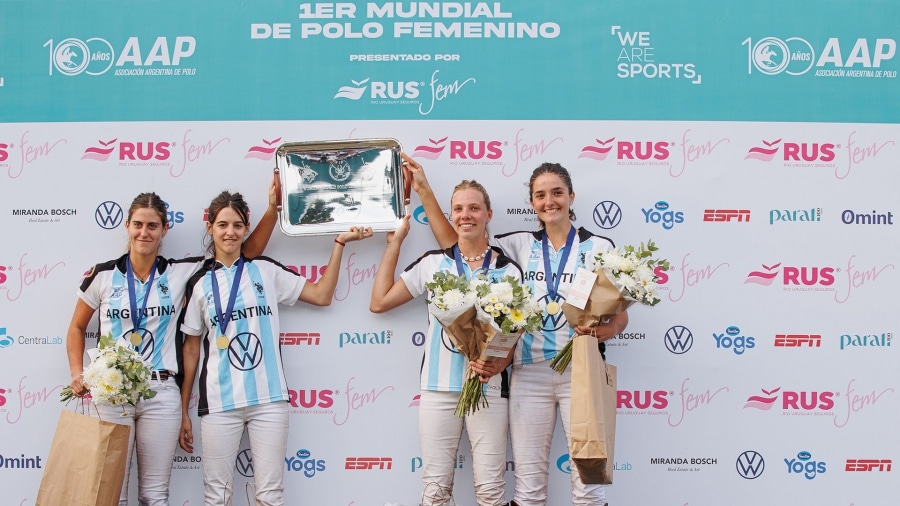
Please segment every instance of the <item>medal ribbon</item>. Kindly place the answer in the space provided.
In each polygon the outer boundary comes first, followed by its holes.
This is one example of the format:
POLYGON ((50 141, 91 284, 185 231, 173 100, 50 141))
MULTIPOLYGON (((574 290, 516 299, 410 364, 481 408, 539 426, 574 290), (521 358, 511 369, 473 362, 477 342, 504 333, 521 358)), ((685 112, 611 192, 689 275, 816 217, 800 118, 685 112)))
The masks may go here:
MULTIPOLYGON (((462 276, 465 272, 461 257, 461 253, 458 244, 453 246, 454 259, 457 267, 458 275, 462 276)), ((479 270, 484 270, 486 274, 489 269, 492 256, 492 250, 488 246, 488 250, 485 256, 482 266, 479 270)), ((474 272, 477 273, 478 269, 474 272)))
MULTIPOLYGON (((135 278, 129 254, 126 258, 126 278, 129 296, 130 316, 133 328, 131 333, 136 334, 138 330, 141 326, 146 313, 146 307, 149 297, 149 292, 152 288, 158 264, 158 257, 154 259, 143 296, 142 304, 140 310, 138 310, 136 297, 135 278)), ((140 343, 140 340, 136 343, 132 340, 132 344, 137 347, 140 343)))
POLYGON ((547 285, 548 300, 556 302, 558 298, 558 289, 564 269, 574 241, 575 235, 575 228, 571 227, 564 246, 561 253, 561 257, 558 266, 556 275, 554 279, 551 267, 549 255, 549 240, 545 231, 542 238, 543 259, 546 285, 547 285))
POLYGON ((225 337, 227 327, 236 299, 239 286, 239 281, 241 277, 244 265, 243 256, 239 257, 235 276, 231 284, 229 297, 224 314, 222 308, 218 282, 214 269, 210 271, 212 288, 216 314, 218 318, 218 326, 220 330, 220 335, 225 337))

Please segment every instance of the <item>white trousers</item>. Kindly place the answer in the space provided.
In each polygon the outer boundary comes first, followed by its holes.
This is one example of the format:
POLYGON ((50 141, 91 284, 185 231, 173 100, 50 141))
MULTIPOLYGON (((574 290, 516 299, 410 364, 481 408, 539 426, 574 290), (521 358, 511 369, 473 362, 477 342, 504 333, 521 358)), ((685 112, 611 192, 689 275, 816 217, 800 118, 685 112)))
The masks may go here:
MULTIPOLYGON (((521 506, 543 506, 547 504, 548 494, 548 476, 550 468, 549 454, 557 415, 557 406, 562 420, 568 448, 570 439, 571 379, 571 365, 562 376, 551 368, 548 360, 537 363, 513 367, 510 383, 510 399, 509 410, 511 442, 515 464, 516 483, 514 500, 521 506)), ((586 505, 601 506, 606 502, 604 485, 584 485, 574 465, 571 469, 572 504, 576 506, 586 505)))
POLYGON ((480 409, 464 418, 458 418, 454 413, 459 396, 456 392, 422 391, 420 396, 419 415, 419 436, 423 462, 422 473, 424 488, 422 506, 436 506, 448 504, 452 492, 458 448, 464 423, 472 451, 473 476, 476 499, 479 506, 499 506, 504 504, 504 494, 507 440, 508 434, 508 400, 496 395, 488 397, 489 407, 480 409))
MULTIPOLYGON (((168 506, 170 478, 181 425, 181 403, 180 390, 172 377, 165 381, 151 378, 151 388, 157 392, 154 398, 139 401, 136 407, 125 405, 123 417, 123 406, 96 406, 102 420, 131 427, 125 474, 119 505, 127 506, 130 473, 133 453, 137 453, 139 504, 143 506, 168 506)), ((89 411, 94 415, 98 413, 92 407, 89 411)))
POLYGON ((204 476, 205 505, 231 505, 236 461, 245 425, 248 432, 255 489, 255 505, 260 506, 284 506, 284 476, 289 426, 289 406, 287 402, 273 402, 224 412, 207 414, 201 417, 201 433, 204 476))

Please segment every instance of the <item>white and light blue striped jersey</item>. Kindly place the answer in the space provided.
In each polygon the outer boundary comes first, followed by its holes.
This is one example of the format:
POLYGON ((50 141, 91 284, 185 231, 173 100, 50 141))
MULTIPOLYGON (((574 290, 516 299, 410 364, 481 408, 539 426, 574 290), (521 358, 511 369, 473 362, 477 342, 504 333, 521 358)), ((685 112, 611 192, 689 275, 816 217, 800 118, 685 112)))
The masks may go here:
MULTIPOLYGON (((543 230, 532 232, 528 231, 512 232, 495 236, 494 241, 504 252, 523 267, 525 283, 532 288, 535 298, 543 308, 546 304, 548 293, 544 267, 542 244, 543 230)), ((574 330, 570 327, 563 312, 559 311, 556 315, 543 314, 543 328, 539 332, 523 335, 515 354, 514 365, 529 364, 553 359, 574 334, 574 330)), ((614 246, 610 239, 595 235, 582 228, 577 228, 576 241, 563 269, 558 287, 559 303, 567 296, 578 267, 594 270, 594 257, 598 252, 611 250, 614 246)), ((551 245, 549 249, 550 261, 550 269, 555 280, 561 258, 561 247, 558 251, 551 245)))
POLYGON ((135 280, 135 307, 141 309, 144 297, 148 297, 144 314, 138 329, 134 329, 131 317, 131 306, 126 274, 126 256, 96 265, 82 281, 78 294, 79 298, 99 313, 100 326, 99 332, 102 336, 111 333, 116 339, 124 337, 127 341, 135 330, 143 337, 138 349, 153 370, 166 370, 179 374, 178 356, 182 341, 176 337, 178 328, 177 321, 182 309, 188 279, 202 267, 203 257, 193 257, 177 260, 158 257, 157 272, 151 285, 135 280))
MULTIPOLYGON (((461 392, 464 379, 464 373, 469 361, 456 350, 450 336, 446 334, 437 319, 429 311, 428 316, 429 325, 420 379, 421 390, 461 392)), ((426 292, 425 284, 431 282, 436 272, 445 271, 458 274, 452 247, 446 250, 435 250, 427 252, 405 269, 400 276, 410 293, 416 297, 426 292)), ((518 265, 496 248, 492 248, 491 266, 487 275, 489 280, 498 281, 507 275, 522 280, 522 270, 518 265)), ((488 393, 493 396, 498 393, 504 397, 508 397, 508 379, 506 371, 491 378, 488 384, 488 393)), ((474 274, 466 262, 463 263, 466 275, 470 277, 474 274)))
POLYGON ((281 357, 278 304, 292 305, 298 300, 306 279, 266 256, 245 261, 234 305, 226 330, 227 345, 224 349, 217 346, 217 340, 221 333, 212 288, 211 275, 217 276, 222 311, 226 310, 237 265, 225 266, 211 259, 188 282, 184 321, 181 328, 186 335, 200 336, 202 353, 199 383, 200 398, 198 411, 200 415, 227 411, 243 407, 289 400, 281 357))

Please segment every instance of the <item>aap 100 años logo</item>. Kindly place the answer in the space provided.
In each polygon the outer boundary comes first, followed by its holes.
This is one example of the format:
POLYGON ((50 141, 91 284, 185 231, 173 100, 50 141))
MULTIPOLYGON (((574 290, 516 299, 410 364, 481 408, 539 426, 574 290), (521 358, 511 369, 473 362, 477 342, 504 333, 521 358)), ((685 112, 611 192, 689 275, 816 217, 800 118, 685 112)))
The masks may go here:
POLYGON ((178 36, 171 42, 167 37, 159 36, 145 54, 142 50, 139 37, 129 37, 116 58, 116 51, 111 43, 105 39, 96 37, 87 39, 67 38, 56 43, 52 38, 43 45, 49 49, 49 62, 48 75, 53 75, 54 71, 65 76, 75 76, 84 73, 92 76, 105 74, 116 66, 115 75, 193 75, 195 69, 173 69, 181 64, 181 60, 194 54, 196 46, 196 38, 189 36, 178 36))
POLYGON ((810 42, 801 37, 791 37, 783 39, 775 37, 764 37, 754 42, 749 36, 741 44, 747 46, 748 56, 748 74, 752 74, 754 70, 766 75, 777 75, 783 73, 790 75, 803 75, 816 67, 815 75, 823 77, 842 77, 849 75, 854 77, 895 78, 897 74, 895 70, 881 70, 882 64, 896 56, 896 41, 892 39, 880 38, 870 41, 864 38, 857 39, 847 53, 848 44, 845 40, 843 48, 838 38, 829 38, 817 57, 817 51, 810 42))

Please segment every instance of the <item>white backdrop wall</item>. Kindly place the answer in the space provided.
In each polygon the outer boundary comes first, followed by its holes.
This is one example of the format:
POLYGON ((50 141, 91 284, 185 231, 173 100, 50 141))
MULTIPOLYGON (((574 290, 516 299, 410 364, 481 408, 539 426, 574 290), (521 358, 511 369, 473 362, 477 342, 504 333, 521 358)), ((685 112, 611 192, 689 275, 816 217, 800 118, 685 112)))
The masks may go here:
MULTIPOLYGON (((156 191, 167 201, 173 226, 164 240, 163 253, 174 258, 201 252, 204 207, 222 189, 240 190, 261 213, 278 143, 299 140, 394 137, 422 163, 443 205, 461 178, 479 179, 492 195, 494 233, 538 227, 527 202, 527 178, 540 162, 557 161, 569 169, 575 182, 577 223, 622 245, 653 239, 670 262, 661 305, 631 310, 628 329, 608 344, 607 359, 620 368, 615 483, 607 489, 611 504, 694 506, 770 504, 889 505, 900 492, 892 465, 900 448, 892 426, 900 411, 893 333, 899 326, 892 289, 898 285, 896 218, 898 92, 894 51, 896 7, 880 1, 863 7, 837 1, 790 6, 817 23, 772 21, 733 7, 707 11, 690 2, 638 2, 631 10, 605 2, 572 11, 533 3, 488 5, 517 18, 558 24, 561 35, 542 39, 430 38, 412 43, 403 38, 299 37, 305 7, 280 3, 228 8, 210 15, 191 5, 175 17, 176 3, 156 2, 148 6, 90 3, 77 15, 61 4, 49 21, 26 3, 2 5, 5 53, 0 70, 0 193, 4 246, 0 258, 0 469, 5 478, 4 504, 33 504, 60 408, 57 395, 68 379, 64 340, 80 278, 91 265, 124 253, 126 238, 118 211, 142 191, 156 191), (98 72, 96 59, 76 74, 61 76, 42 42, 106 37, 118 52, 132 32, 148 51, 159 33, 186 54, 192 45, 175 38, 193 32, 195 49, 177 68, 197 70, 148 85, 98 72), (352 104, 336 96, 340 85, 372 90, 425 62, 354 62, 349 55, 390 53, 457 54, 461 60, 439 67, 447 74, 475 76, 453 92, 414 80, 420 97, 352 104), (700 77, 680 81, 618 76, 615 63, 625 45, 632 63, 639 48, 646 64, 692 62, 700 77), (743 39, 771 36, 773 52, 805 39, 812 49, 767 75, 743 39), (264 22, 291 25, 291 40, 253 40, 249 26, 264 22), (660 41, 652 58, 639 41, 627 45, 611 34, 627 25, 660 41), (873 71, 837 82, 823 71, 873 71), (224 36, 199 23, 205 14, 225 26, 224 36), (839 67, 830 37, 845 45, 839 67), (272 75, 282 69, 300 93, 272 75), (236 46, 241 65, 222 54, 236 46), (832 60, 819 64, 830 43, 832 60)), ((285 481, 290 504, 356 505, 417 504, 421 493, 416 396, 426 311, 423 299, 379 316, 367 312, 371 283, 385 243, 381 235, 346 247, 335 301, 328 309, 299 305, 282 312, 282 347, 293 405, 285 481), (348 459, 380 458, 369 470, 348 469, 348 459)), ((266 253, 315 280, 331 249, 331 237, 294 238, 275 233, 266 253)), ((171 505, 202 504, 202 459, 179 452, 173 465, 171 505)), ((567 448, 559 425, 551 448, 551 504, 569 504, 567 448)), ((402 267, 436 245, 414 200, 414 226, 401 254, 402 267)), ((473 504, 470 454, 465 436, 460 446, 455 494, 458 504, 473 504)), ((235 504, 250 504, 250 478, 241 477, 235 504)), ((514 462, 510 452, 507 495, 512 496, 514 462)), ((95 325, 85 337, 89 346, 96 342, 95 325)), ((142 67, 166 69, 159 60, 142 67)))

